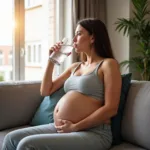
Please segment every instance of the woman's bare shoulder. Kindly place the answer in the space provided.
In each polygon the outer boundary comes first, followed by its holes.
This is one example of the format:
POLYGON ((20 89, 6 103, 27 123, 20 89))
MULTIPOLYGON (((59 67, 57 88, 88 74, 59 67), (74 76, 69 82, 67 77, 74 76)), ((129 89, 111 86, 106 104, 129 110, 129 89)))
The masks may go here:
POLYGON ((112 67, 117 67, 118 69, 119 65, 119 64, 117 60, 112 58, 107 58, 103 61, 103 65, 102 65, 105 70, 105 68, 108 69, 112 67))
POLYGON ((110 76, 116 75, 120 76, 121 72, 120 74, 120 68, 119 64, 117 60, 112 58, 108 58, 104 59, 104 60, 100 68, 102 69, 99 69, 99 75, 102 71, 103 75, 107 76, 105 75, 110 76))

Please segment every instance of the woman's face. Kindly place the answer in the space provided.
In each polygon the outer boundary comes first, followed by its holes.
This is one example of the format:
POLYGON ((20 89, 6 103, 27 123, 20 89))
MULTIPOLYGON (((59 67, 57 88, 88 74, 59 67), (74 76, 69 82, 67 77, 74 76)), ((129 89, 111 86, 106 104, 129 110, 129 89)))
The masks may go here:
POLYGON ((83 52, 87 52, 90 48, 91 44, 93 40, 93 36, 89 34, 87 30, 80 25, 78 25, 76 29, 75 34, 73 41, 73 47, 74 47, 76 52, 78 53, 83 52))

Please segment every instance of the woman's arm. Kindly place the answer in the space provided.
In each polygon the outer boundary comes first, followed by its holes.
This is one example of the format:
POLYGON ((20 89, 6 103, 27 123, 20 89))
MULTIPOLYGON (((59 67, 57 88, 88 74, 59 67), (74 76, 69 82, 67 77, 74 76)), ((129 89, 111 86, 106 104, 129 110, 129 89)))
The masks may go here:
MULTIPOLYGON (((68 69, 61 74, 58 78, 53 81, 52 78, 53 71, 54 67, 54 65, 49 59, 47 65, 47 66, 45 71, 43 79, 41 85, 40 92, 42 96, 48 96, 54 92, 62 86, 63 86, 63 85, 65 81, 70 75, 72 71, 72 69, 75 65, 76 67, 76 63, 71 65, 68 69)), ((51 52, 55 52, 60 50, 61 46, 61 42, 56 43, 54 46, 52 46, 49 51, 49 56, 53 53, 51 52)))
POLYGON ((44 75, 41 85, 40 91, 42 96, 48 96, 50 95, 62 86, 63 86, 63 85, 65 81, 70 75, 72 71, 72 69, 74 69, 77 65, 79 63, 75 63, 73 64, 65 71, 58 77, 54 80, 52 80, 52 76, 54 65, 51 61, 48 61, 48 62, 44 75))
POLYGON ((101 67, 102 71, 103 71, 104 79, 105 102, 104 106, 101 107, 90 115, 84 119, 74 125, 75 130, 78 131, 89 128, 97 126, 103 123, 107 120, 116 115, 118 109, 120 97, 121 89, 121 76, 119 68, 119 66, 116 60, 112 59, 106 59, 101 67))
POLYGON ((52 85, 52 76, 54 65, 51 61, 48 61, 48 62, 44 75, 41 85, 40 91, 42 96, 45 96, 50 94, 50 92, 52 85))

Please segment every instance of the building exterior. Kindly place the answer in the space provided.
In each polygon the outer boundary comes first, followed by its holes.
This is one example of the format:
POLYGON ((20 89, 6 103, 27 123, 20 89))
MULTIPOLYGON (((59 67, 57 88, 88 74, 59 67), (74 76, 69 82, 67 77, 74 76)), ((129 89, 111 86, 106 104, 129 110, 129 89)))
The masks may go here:
POLYGON ((0 80, 4 79, 7 80, 11 80, 12 78, 12 46, 6 45, 8 46, 4 45, 6 46, 2 45, 4 46, 0 46, 0 76, 1 76, 0 80))

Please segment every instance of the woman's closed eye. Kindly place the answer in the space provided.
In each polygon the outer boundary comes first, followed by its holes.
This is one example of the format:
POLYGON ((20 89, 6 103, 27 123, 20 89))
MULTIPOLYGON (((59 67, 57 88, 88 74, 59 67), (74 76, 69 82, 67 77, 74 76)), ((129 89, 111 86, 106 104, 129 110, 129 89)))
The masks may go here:
POLYGON ((76 34, 75 32, 75 36, 81 35, 81 32, 77 32, 76 34))

